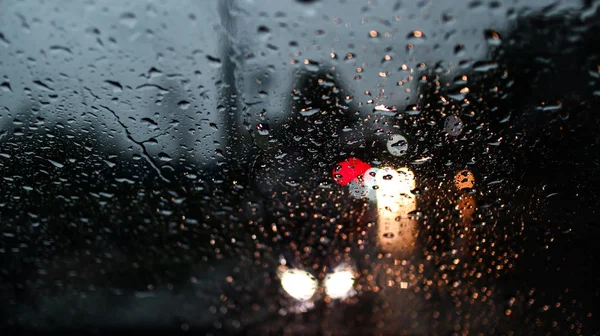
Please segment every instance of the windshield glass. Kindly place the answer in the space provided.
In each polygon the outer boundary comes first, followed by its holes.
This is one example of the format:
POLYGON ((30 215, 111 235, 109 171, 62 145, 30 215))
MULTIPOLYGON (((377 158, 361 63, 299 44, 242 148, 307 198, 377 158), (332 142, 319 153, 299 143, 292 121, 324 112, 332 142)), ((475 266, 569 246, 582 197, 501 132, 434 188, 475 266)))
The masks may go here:
POLYGON ((0 0, 0 306, 3 328, 28 331, 148 329, 223 334, 523 335, 534 334, 593 334, 600 326, 595 315, 600 279, 595 275, 600 201, 600 1, 532 1, 234 0, 212 1, 86 1, 0 0))

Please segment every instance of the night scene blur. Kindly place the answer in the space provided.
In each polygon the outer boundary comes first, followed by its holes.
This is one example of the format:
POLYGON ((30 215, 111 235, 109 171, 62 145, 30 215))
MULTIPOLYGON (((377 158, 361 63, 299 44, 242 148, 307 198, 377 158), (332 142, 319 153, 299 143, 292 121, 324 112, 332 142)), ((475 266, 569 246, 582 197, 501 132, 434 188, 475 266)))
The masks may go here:
POLYGON ((174 335, 600 335, 600 64, 600 0, 80 0, 0 0, 0 334, 130 334, 136 331, 174 335))

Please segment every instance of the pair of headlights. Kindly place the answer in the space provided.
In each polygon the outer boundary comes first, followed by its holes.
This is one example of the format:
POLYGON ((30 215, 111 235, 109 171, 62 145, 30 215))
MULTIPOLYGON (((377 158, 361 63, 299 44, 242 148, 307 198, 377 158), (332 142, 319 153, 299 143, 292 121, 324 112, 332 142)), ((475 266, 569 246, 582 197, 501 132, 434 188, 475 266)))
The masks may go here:
MULTIPOLYGON (((319 286, 318 280, 310 273, 303 270, 290 268, 280 272, 279 276, 281 285, 285 292, 293 298, 300 301, 307 301, 313 298, 319 286)), ((332 273, 327 275, 323 282, 323 287, 326 295, 333 299, 342 299, 351 296, 354 292, 354 284, 355 278, 353 269, 348 267, 338 269, 332 273)))

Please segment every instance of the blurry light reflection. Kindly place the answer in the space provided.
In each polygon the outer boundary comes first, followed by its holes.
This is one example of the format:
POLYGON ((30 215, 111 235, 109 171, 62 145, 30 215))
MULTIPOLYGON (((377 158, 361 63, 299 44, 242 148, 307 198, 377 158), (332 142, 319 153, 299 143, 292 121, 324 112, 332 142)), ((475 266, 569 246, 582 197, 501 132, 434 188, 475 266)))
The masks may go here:
POLYGON ((464 224, 471 224, 473 220, 473 216, 475 211, 476 205, 476 201, 473 195, 467 194, 463 194, 458 198, 457 203, 457 207, 464 224))
POLYGON ((285 291, 288 294, 295 299, 302 301, 310 300, 315 294, 318 284, 316 279, 309 273, 305 271, 297 269, 287 269, 280 274, 280 279, 282 287, 285 291))
POLYGON ((353 269, 349 267, 343 267, 339 268, 331 274, 326 277, 324 284, 326 294, 333 299, 342 299, 350 296, 354 294, 354 282, 355 278, 353 269))
POLYGON ((408 252, 412 250, 414 245, 417 222, 410 214, 417 209, 416 196, 410 192, 416 188, 416 182, 414 174, 410 169, 406 168, 395 169, 388 167, 378 170, 375 178, 378 187, 376 191, 376 197, 378 216, 378 240, 381 247, 385 252, 395 253, 400 252, 408 252))
POLYGON ((474 174, 468 170, 462 170, 457 173, 454 178, 454 182, 455 186, 458 190, 456 201, 456 210, 458 210, 461 221, 460 234, 458 234, 459 239, 455 245, 458 250, 462 251, 462 255, 467 256, 471 253, 471 224, 473 223, 475 210, 477 205, 475 196, 471 192, 476 182, 474 174))
POLYGON ((473 173, 471 171, 467 170, 462 170, 457 173, 454 180, 455 182, 455 186, 456 186, 458 190, 462 190, 470 188, 473 188, 475 183, 475 177, 473 173))
POLYGON ((454 179, 455 185, 459 192, 459 196, 456 203, 457 208, 463 221, 463 225, 468 226, 473 222, 473 217, 476 207, 476 202, 475 197, 471 194, 467 192, 474 187, 476 182, 474 174, 468 170, 462 170, 457 173, 454 179))

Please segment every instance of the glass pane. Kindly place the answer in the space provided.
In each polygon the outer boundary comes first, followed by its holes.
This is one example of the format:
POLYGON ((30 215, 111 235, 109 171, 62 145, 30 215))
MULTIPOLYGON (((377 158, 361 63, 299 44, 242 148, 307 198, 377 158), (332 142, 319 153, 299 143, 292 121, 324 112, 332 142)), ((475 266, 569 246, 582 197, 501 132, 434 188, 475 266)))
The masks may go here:
POLYGON ((594 273, 599 250, 593 242, 600 237, 597 225, 600 153, 600 65, 598 1, 381 1, 369 0, 298 1, 286 0, 159 1, 81 1, 3 0, 0 4, 0 279, 2 325, 10 331, 155 330, 199 332, 203 334, 266 334, 481 335, 593 334, 599 327, 595 314, 599 280, 594 273))

